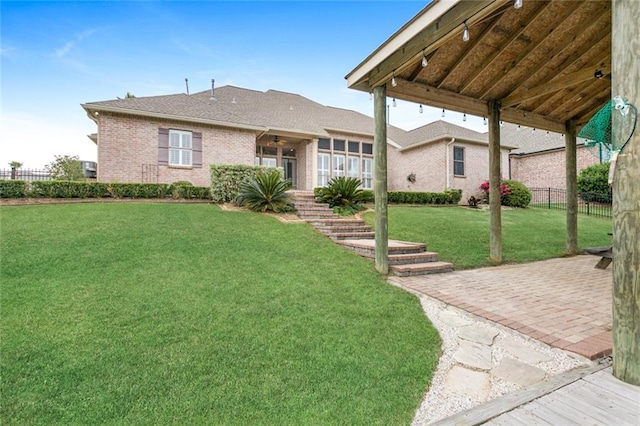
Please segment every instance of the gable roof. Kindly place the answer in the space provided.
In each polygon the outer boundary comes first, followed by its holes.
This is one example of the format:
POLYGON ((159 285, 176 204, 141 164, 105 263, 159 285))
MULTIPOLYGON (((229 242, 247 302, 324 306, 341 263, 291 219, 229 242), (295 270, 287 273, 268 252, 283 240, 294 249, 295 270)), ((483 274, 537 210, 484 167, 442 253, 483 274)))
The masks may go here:
MULTIPOLYGON (((330 131, 348 134, 374 136, 374 118, 356 111, 323 105, 297 94, 274 90, 264 92, 232 86, 223 86, 215 90, 215 100, 211 100, 211 91, 207 90, 189 95, 183 93, 168 95, 120 99, 86 103, 81 106, 91 115, 103 111, 171 119, 247 129, 259 132, 329 137, 330 131)), ((439 120, 409 131, 388 125, 389 143, 402 150, 412 149, 428 143, 451 138, 479 144, 488 144, 488 134, 479 132, 444 121, 439 120)), ((503 138, 502 147, 506 149, 518 148, 515 153, 539 151, 564 146, 564 139, 557 134, 550 138, 527 136, 532 131, 515 132, 516 126, 505 124, 502 130, 503 138)))

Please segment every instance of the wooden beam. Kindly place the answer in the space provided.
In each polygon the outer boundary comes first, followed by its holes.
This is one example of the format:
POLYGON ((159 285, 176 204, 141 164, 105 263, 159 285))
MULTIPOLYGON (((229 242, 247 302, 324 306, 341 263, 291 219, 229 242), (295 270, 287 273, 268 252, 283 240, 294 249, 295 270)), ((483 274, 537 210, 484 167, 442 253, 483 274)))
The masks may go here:
POLYGON ((571 120, 566 122, 565 139, 565 149, 566 165, 565 169, 566 175, 566 226, 567 230, 566 241, 566 253, 573 255, 578 254, 577 215, 577 159, 576 154, 577 148, 576 125, 575 121, 571 120))
MULTIPOLYGON (((612 330, 613 346, 613 375, 619 379, 636 386, 640 386, 640 231, 640 148, 640 131, 636 130, 634 134, 618 156, 613 181, 613 326, 612 330)), ((637 48, 637 42, 640 38, 640 1, 613 0, 613 23, 612 27, 613 45, 613 76, 612 93, 623 96, 635 106, 640 106, 640 52, 637 48)), ((612 111, 612 133, 614 138, 623 142, 630 132, 630 119, 624 120, 619 112, 612 111)))
POLYGON ((529 27, 538 15, 542 13, 546 7, 551 3, 549 2, 538 2, 536 7, 521 21, 528 23, 519 30, 515 32, 501 44, 499 48, 497 49, 483 61, 483 63, 477 66, 472 74, 459 86, 457 91, 460 93, 464 93, 479 77, 485 68, 492 64, 495 59, 515 40, 529 27))
POLYGON ((430 53, 436 50, 457 33, 461 34, 463 22, 466 20, 469 25, 482 18, 474 16, 482 12, 483 16, 491 13, 505 4, 508 0, 478 0, 474 1, 463 1, 456 4, 438 19, 427 26, 415 36, 384 60, 370 72, 368 78, 370 87, 375 87, 390 80, 393 73, 399 74, 404 70, 411 66, 422 53, 422 50, 426 48, 426 52, 430 53))
MULTIPOLYGON (((564 41, 555 45, 552 51, 547 54, 544 59, 539 62, 537 66, 532 66, 527 69, 530 78, 534 76, 560 54, 578 38, 589 31, 591 33, 593 28, 606 13, 610 13, 610 7, 609 3, 605 3, 601 11, 598 15, 594 15, 593 19, 585 25, 577 29, 575 33, 572 33, 571 37, 566 37, 564 41)), ((597 42, 607 35, 610 31, 610 26, 603 26, 599 33, 589 35, 591 39, 597 42)), ((528 79, 521 82, 521 84, 512 88, 511 92, 514 93, 520 89, 528 79)), ((537 81, 542 81, 539 77, 537 81)), ((551 70, 556 73, 555 69, 551 70)))
MULTIPOLYGON (((489 23, 483 30, 480 34, 474 36, 474 38, 465 44, 465 48, 457 57, 454 63, 450 65, 444 75, 439 81, 434 84, 434 87, 441 88, 447 77, 453 74, 460 64, 466 57, 468 53, 474 49, 483 39, 485 35, 492 31, 501 18, 502 14, 497 14, 489 23)), ((512 7, 509 5, 505 5, 505 7, 512 7)))
POLYGON ((374 142, 374 183, 375 215, 375 266, 378 271, 384 275, 388 274, 388 205, 387 182, 387 135, 386 102, 387 97, 385 84, 374 88, 374 123, 375 127, 374 142))
POLYGON ((501 172, 500 168, 501 164, 500 133, 500 101, 493 100, 488 102, 489 151, 489 179, 490 191, 489 195, 490 215, 490 257, 493 262, 501 263, 502 261, 501 203, 500 184, 501 172))
MULTIPOLYGON (((425 105, 474 115, 482 117, 486 115, 487 111, 487 105, 485 101, 462 95, 452 92, 416 82, 410 82, 396 76, 397 87, 388 87, 387 95, 400 99, 425 105)), ((523 114, 523 111, 512 108, 502 109, 501 117, 508 122, 530 127, 562 133, 564 132, 564 122, 554 120, 539 114, 529 113, 523 114)))
POLYGON ((522 93, 516 94, 506 97, 503 101, 503 107, 510 107, 532 99, 577 85, 585 81, 594 80, 602 78, 606 75, 610 74, 611 70, 608 64, 601 63, 595 66, 591 66, 584 69, 564 76, 558 77, 548 82, 530 89, 522 93), (596 77, 597 70, 602 73, 602 77, 596 77))

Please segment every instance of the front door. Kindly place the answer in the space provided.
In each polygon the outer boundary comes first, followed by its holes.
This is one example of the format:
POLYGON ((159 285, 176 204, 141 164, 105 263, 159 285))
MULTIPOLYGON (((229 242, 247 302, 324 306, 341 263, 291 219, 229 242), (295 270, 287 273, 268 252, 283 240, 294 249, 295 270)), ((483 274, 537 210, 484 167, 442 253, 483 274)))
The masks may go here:
POLYGON ((290 158, 282 158, 282 164, 284 171, 284 178, 291 180, 293 189, 297 187, 296 174, 296 159, 290 158))

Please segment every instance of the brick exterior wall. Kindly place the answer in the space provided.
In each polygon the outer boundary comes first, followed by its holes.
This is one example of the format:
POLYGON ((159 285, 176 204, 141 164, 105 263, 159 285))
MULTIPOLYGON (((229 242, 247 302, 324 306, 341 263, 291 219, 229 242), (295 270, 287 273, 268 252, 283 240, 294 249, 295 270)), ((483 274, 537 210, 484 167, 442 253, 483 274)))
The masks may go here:
MULTIPOLYGON (((566 189, 565 156, 565 149, 520 156, 511 156, 511 179, 520 181, 530 188, 545 188, 566 189)), ((577 162, 577 168, 578 174, 582 169, 595 164, 599 164, 599 159, 594 156, 589 150, 583 147, 578 147, 576 154, 577 162)))
POLYGON ((254 163, 256 136, 255 132, 183 122, 106 113, 99 115, 98 136, 98 182, 146 182, 169 183, 180 181, 188 181, 197 186, 210 186, 210 164, 218 163, 251 165, 254 163), (158 134, 159 128, 175 129, 202 133, 202 167, 183 168, 158 165, 158 134), (143 177, 143 168, 147 170, 143 177))
MULTIPOLYGON (((447 149, 449 166, 448 170, 449 178, 449 187, 453 189, 463 189, 461 203, 465 203, 470 196, 476 196, 480 194, 479 185, 489 177, 489 155, 487 146, 455 141, 452 145, 447 146, 449 139, 428 144, 402 152, 388 145, 388 187, 390 191, 417 191, 440 192, 447 188, 447 149), (453 176, 453 146, 464 148, 464 160, 465 172, 464 176, 453 176), (417 176, 414 183, 409 182, 407 178, 412 172, 417 176)), ((501 157, 502 174, 506 177, 508 169, 508 150, 502 150, 501 157)))

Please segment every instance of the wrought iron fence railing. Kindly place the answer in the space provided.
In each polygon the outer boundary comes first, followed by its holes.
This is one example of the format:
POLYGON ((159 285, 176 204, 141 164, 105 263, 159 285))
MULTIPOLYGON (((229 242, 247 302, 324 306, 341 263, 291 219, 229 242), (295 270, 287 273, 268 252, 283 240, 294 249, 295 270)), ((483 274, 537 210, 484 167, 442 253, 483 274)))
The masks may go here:
POLYGON ((48 171, 44 169, 25 169, 21 168, 19 169, 0 169, 0 179, 12 180, 37 181, 44 181, 51 180, 50 175, 48 171))
MULTIPOLYGON (((612 200, 611 191, 607 195, 583 192, 578 191, 578 213, 593 216, 608 218, 612 218, 612 200)), ((532 194, 532 198, 530 206, 551 209, 562 210, 566 210, 566 190, 553 188, 529 188, 532 194)))

